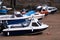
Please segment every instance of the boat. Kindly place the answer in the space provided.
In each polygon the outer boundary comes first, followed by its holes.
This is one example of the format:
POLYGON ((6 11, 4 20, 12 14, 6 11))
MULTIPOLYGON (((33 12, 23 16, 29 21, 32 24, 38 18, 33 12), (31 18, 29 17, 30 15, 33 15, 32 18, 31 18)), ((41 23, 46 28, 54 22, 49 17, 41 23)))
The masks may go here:
POLYGON ((46 15, 55 13, 55 11, 56 13, 58 9, 55 7, 48 6, 46 5, 41 5, 43 6, 40 5, 36 7, 42 7, 41 13, 46 15))
POLYGON ((42 10, 45 10, 49 13, 55 13, 58 9, 55 7, 50 6, 46 5, 41 6, 43 7, 42 10))
POLYGON ((3 28, 5 29, 2 30, 3 34, 4 34, 8 36, 9 36, 11 32, 13 32, 18 31, 16 32, 21 31, 19 32, 23 31, 25 32, 26 31, 32 31, 30 32, 39 31, 43 31, 49 27, 47 24, 40 23, 38 19, 36 19, 40 17, 40 15, 35 15, 37 16, 33 15, 32 16, 24 17, 19 17, 11 18, 13 17, 9 18, 1 18, 0 20, 4 21, 2 22, 4 26, 3 28), (30 17, 30 21, 29 19, 30 17))
POLYGON ((6 15, 10 9, 11 11, 12 9, 13 8, 9 8, 3 5, 2 6, 3 0, 0 0, 0 15, 6 15))

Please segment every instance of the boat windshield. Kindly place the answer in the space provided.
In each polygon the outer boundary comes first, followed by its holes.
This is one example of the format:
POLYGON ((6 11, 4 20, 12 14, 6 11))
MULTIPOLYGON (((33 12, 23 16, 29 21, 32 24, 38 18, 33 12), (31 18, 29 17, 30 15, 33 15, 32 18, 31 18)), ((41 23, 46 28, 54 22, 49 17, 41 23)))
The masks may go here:
POLYGON ((38 24, 35 22, 33 22, 32 25, 34 27, 38 27, 38 24))

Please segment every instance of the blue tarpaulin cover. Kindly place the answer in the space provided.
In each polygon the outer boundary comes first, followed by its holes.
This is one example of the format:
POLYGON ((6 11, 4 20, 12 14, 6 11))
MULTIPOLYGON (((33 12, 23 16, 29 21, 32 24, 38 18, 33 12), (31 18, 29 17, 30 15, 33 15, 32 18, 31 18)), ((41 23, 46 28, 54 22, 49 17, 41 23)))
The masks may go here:
POLYGON ((1 9, 0 12, 0 14, 6 14, 8 10, 4 9, 1 9))
POLYGON ((29 11, 24 15, 28 16, 32 16, 30 15, 35 14, 35 11, 33 10, 29 11))

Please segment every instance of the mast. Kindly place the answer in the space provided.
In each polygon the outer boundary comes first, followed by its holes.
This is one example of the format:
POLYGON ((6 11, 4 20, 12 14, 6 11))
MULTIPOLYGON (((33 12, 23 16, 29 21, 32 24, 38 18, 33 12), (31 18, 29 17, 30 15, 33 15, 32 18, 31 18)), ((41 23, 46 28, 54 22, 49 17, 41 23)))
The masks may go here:
POLYGON ((50 0, 51 5, 55 6, 52 4, 54 4, 54 0, 50 0))
POLYGON ((2 9, 2 6, 3 0, 0 0, 0 9, 2 9))
POLYGON ((16 0, 11 1, 13 2, 13 9, 17 8, 16 7, 16 0))
POLYGON ((12 0, 10 1, 10 5, 12 8, 12 0))
POLYGON ((10 3, 11 7, 15 10, 16 6, 16 0, 11 0, 10 3))

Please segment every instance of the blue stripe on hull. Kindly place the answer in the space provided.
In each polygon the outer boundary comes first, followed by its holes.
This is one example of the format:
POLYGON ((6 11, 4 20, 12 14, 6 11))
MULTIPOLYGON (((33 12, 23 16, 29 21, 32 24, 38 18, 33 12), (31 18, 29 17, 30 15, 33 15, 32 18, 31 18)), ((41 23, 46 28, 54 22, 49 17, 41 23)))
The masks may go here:
POLYGON ((15 24, 17 24, 22 23, 26 21, 26 19, 16 19, 14 20, 6 20, 8 21, 8 25, 15 24))

